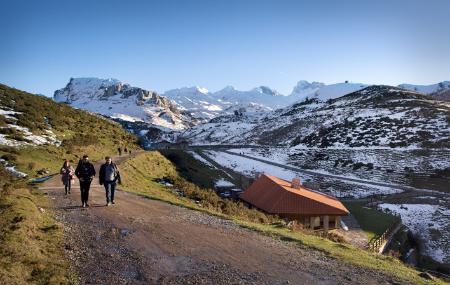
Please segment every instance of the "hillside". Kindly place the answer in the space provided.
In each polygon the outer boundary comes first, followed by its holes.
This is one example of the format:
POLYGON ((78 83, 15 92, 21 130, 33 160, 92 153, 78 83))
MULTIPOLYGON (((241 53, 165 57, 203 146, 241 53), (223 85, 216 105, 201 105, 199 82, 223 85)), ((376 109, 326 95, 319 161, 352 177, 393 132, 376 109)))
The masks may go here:
POLYGON ((0 85, 0 156, 11 167, 32 176, 36 176, 38 171, 45 168, 54 173, 60 166, 64 158, 75 161, 85 153, 90 155, 91 159, 99 159, 107 155, 115 154, 118 147, 127 147, 131 149, 139 148, 136 137, 122 129, 120 125, 97 115, 73 108, 65 104, 55 103, 52 99, 27 93, 4 85, 0 85))
POLYGON ((412 91, 417 92, 424 94, 431 94, 441 90, 450 88, 450 81, 443 81, 438 83, 427 85, 407 84, 402 84, 398 85, 398 87, 412 91))
POLYGON ((140 149, 136 137, 123 130, 120 125, 97 115, 74 109, 64 104, 59 104, 48 98, 31 94, 0 84, 0 257, 0 279, 2 284, 73 284, 73 277, 70 272, 65 250, 67 246, 62 226, 54 217, 50 198, 42 192, 31 187, 23 177, 45 176, 59 171, 64 159, 68 159, 75 163, 84 154, 88 154, 92 160, 98 160, 107 155, 115 155, 119 146, 135 150, 140 149))
MULTIPOLYGON (((149 281, 157 275, 176 284, 180 277, 178 270, 170 270, 172 262, 188 264, 184 277, 195 282, 199 280, 216 280, 216 284, 227 284, 228 280, 239 282, 253 280, 259 284, 272 284, 281 277, 293 280, 300 274, 315 283, 332 280, 324 277, 331 263, 336 277, 343 282, 349 278, 356 283, 369 281, 368 276, 373 276, 378 282, 425 283, 418 272, 405 266, 391 257, 377 256, 345 244, 337 243, 320 237, 289 231, 278 219, 217 196, 213 191, 202 189, 187 180, 192 179, 211 185, 221 174, 194 160, 188 162, 182 167, 173 164, 157 152, 136 153, 128 161, 123 156, 121 166, 125 183, 120 189, 140 195, 118 193, 120 203, 107 211, 101 206, 104 201, 103 189, 94 187, 92 195, 92 208, 87 212, 78 207, 78 194, 63 198, 58 177, 53 178, 38 192, 31 190, 1 170, 12 182, 2 186, 0 201, 2 218, 2 231, 0 251, 0 277, 8 283, 64 283, 75 282, 69 274, 67 260, 60 257, 67 255, 83 281, 89 275, 92 280, 149 281), (263 260, 270 256, 276 258, 273 263, 286 262, 282 269, 276 270, 274 278, 272 266, 265 266, 263 260), (125 269, 112 277, 104 274, 113 263, 121 265, 125 269), (285 260, 285 252, 291 252, 300 263, 293 265, 285 260), (32 256, 23 252, 17 241, 27 245, 33 252, 32 256), (255 276, 253 267, 245 268, 247 261, 253 260, 259 271, 255 276), (249 255, 244 249, 257 248, 264 244, 264 249, 249 255), (87 242, 92 254, 83 254, 82 242, 87 242), (208 253, 215 248, 223 253, 216 258, 208 253), (173 182, 173 186, 158 183, 162 178, 173 182), (54 218, 49 201, 54 204, 58 223, 54 218), (63 240, 63 228, 69 233, 70 240, 63 240), (179 228, 167 223, 167 219, 177 222, 179 228), (234 258, 237 246, 241 250, 238 259, 234 258), (167 204, 147 200, 142 197, 168 202, 167 204), (105 252, 111 252, 111 258, 102 258, 105 252), (196 210, 203 213, 178 208, 174 205, 196 210), (186 235, 197 237, 187 243, 186 235), (162 257, 157 262, 148 256, 162 257), (8 268, 20 268, 21 271, 9 271, 8 268), (15 256, 14 263, 5 256, 15 256), (150 229, 158 228, 156 235, 150 229), (17 212, 22 218, 16 220, 17 212), (112 249, 106 244, 114 244, 112 249)), ((2 85, 1 98, 3 141, 2 153, 9 163, 16 164, 17 169, 35 177, 38 168, 45 166, 52 170, 60 166, 62 158, 74 159, 87 152, 93 160, 115 152, 118 145, 137 150, 136 138, 111 121, 68 106, 2 85), (20 130, 13 134, 8 130, 20 130)))
POLYGON ((450 107, 445 103, 433 100, 429 97, 413 92, 390 86, 371 86, 341 97, 324 102, 314 98, 308 99, 288 107, 258 118, 243 116, 224 116, 213 120, 208 123, 193 128, 185 132, 181 137, 194 144, 246 144, 281 145, 299 148, 306 147, 331 148, 356 148, 360 147, 379 148, 446 148, 450 147, 449 115, 450 107))

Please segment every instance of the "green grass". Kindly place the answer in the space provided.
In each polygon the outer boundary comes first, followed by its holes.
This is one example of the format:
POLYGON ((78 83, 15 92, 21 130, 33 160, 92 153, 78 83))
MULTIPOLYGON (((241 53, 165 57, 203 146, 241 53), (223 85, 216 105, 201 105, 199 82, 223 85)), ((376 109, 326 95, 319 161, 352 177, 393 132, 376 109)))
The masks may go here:
POLYGON ((43 195, 25 187, 22 183, 10 179, 3 169, 0 169, 0 175, 2 182, 0 188, 0 284, 67 284, 71 281, 68 272, 68 264, 64 257, 64 243, 62 227, 53 218, 51 213, 48 209, 48 200, 43 195), (46 209, 42 213, 39 208, 46 209))
POLYGON ((17 160, 12 162, 19 170, 28 174, 32 177, 37 175, 36 171, 43 168, 47 168, 52 172, 57 172, 66 158, 76 163, 84 154, 88 154, 91 160, 98 160, 107 155, 115 155, 119 146, 133 150, 140 149, 137 137, 127 132, 117 123, 79 109, 75 109, 65 104, 55 102, 49 98, 38 96, 0 84, 0 108, 10 108, 19 113, 13 116, 17 119, 8 119, 0 114, 0 125, 15 124, 29 129, 34 134, 39 135, 50 129, 63 144, 59 147, 53 145, 12 147, 0 146, 0 156, 8 153, 17 156, 17 160))
POLYGON ((356 219, 361 227, 363 231, 367 233, 369 241, 370 240, 375 237, 380 235, 390 227, 397 219, 395 216, 385 213, 378 211, 374 209, 364 207, 365 202, 344 202, 343 203, 356 219))
POLYGON ((223 211, 205 200, 212 199, 208 194, 204 200, 199 199, 200 203, 195 203, 192 198, 178 196, 169 189, 153 181, 157 178, 170 177, 180 177, 175 166, 163 156, 157 152, 146 152, 124 162, 120 166, 124 182, 121 189, 153 199, 163 201, 175 205, 203 212, 230 220, 243 227, 260 232, 265 235, 292 242, 303 248, 318 250, 331 257, 353 265, 379 271, 415 284, 444 284, 441 280, 429 281, 421 278, 418 271, 407 266, 397 259, 389 256, 380 255, 359 249, 347 244, 333 242, 329 240, 297 231, 292 231, 282 226, 278 223, 270 223, 269 219, 258 219, 258 214, 254 209, 249 212, 238 207, 235 212, 223 211))
POLYGON ((200 161, 194 158, 193 156, 182 150, 164 150, 159 152, 173 163, 176 167, 178 174, 188 181, 189 181, 201 187, 206 188, 214 188, 215 182, 221 178, 227 178, 222 171, 208 167, 200 161))

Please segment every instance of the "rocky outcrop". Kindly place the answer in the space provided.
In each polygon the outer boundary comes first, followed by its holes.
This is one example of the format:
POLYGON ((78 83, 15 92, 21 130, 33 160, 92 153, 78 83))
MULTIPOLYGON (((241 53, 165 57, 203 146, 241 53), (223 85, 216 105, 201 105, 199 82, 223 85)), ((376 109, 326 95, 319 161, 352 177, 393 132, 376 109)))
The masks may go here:
POLYGON ((178 109, 175 103, 154 91, 144 89, 126 84, 114 79, 82 78, 71 78, 68 84, 63 88, 54 92, 54 101, 67 103, 74 107, 84 109, 110 117, 132 122, 142 122, 149 125, 147 127, 156 127, 162 130, 181 130, 186 128, 192 126, 195 122, 190 115, 178 109))

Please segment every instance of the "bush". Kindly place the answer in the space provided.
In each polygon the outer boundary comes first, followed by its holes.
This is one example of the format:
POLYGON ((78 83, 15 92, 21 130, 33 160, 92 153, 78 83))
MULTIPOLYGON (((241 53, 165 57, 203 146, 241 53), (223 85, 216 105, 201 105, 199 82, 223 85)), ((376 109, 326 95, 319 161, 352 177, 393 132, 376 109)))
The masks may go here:
POLYGON ((36 163, 35 162, 32 162, 28 163, 28 168, 27 166, 28 170, 32 170, 36 167, 36 163))
POLYGON ((1 156, 1 158, 9 162, 13 162, 17 161, 17 156, 13 154, 5 154, 1 156))
POLYGON ((212 189, 203 189, 192 183, 182 178, 171 176, 163 179, 174 182, 174 187, 179 188, 182 192, 184 197, 188 198, 197 202, 203 207, 226 215, 238 217, 248 221, 267 224, 278 220, 279 217, 267 215, 255 209, 249 209, 242 203, 219 197, 212 189))
POLYGON ((8 146, 0 146, 0 151, 9 153, 14 154, 19 154, 18 150, 16 148, 8 146))

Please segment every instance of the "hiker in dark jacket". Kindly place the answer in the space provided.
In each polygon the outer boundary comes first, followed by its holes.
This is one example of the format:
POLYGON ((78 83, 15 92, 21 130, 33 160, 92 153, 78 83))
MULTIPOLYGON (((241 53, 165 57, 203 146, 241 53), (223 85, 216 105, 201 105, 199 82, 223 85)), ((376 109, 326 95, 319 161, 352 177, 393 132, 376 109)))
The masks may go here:
POLYGON ((89 207, 88 201, 89 195, 90 186, 93 179, 96 173, 94 166, 89 161, 88 155, 84 155, 82 160, 80 160, 77 167, 75 171, 75 175, 78 177, 80 185, 81 199, 82 203, 82 207, 89 207))
POLYGON ((71 188, 72 180, 74 176, 74 170, 72 166, 70 164, 69 160, 65 160, 65 161, 61 169, 60 168, 61 179, 65 187, 65 193, 66 195, 71 193, 71 188))
POLYGON ((105 157, 105 163, 101 167, 99 173, 99 184, 104 185, 106 194, 106 206, 109 206, 111 204, 115 204, 114 197, 115 190, 117 183, 121 184, 120 172, 119 171, 116 164, 112 162, 111 157, 105 157))

